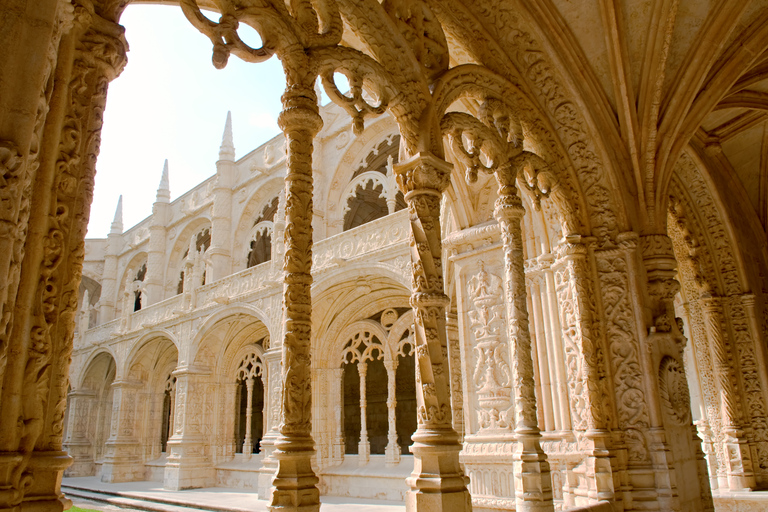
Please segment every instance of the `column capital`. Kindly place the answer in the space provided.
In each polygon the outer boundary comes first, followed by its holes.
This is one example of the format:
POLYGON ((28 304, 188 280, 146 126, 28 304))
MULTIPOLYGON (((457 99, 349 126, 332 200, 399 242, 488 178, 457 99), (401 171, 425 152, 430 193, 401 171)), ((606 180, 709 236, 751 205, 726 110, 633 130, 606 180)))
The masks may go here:
POLYGON ((452 164, 427 152, 421 152, 393 166, 397 182, 400 188, 406 196, 413 193, 424 193, 428 191, 440 195, 445 191, 450 183, 450 177, 453 168, 452 164))

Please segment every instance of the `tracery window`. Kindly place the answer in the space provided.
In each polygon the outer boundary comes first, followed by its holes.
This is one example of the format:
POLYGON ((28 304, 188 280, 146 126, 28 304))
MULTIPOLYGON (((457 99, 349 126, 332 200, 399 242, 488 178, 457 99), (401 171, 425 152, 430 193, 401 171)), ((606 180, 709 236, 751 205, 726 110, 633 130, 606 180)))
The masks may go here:
POLYGON ((254 223, 249 236, 249 252, 247 258, 247 266, 248 268, 265 262, 271 260, 273 226, 278 206, 278 199, 276 196, 270 203, 265 206, 261 214, 254 223))
POLYGON ((344 207, 343 227, 344 231, 354 228, 405 208, 405 201, 395 182, 393 166, 397 161, 400 135, 393 135, 380 143, 367 157, 361 165, 355 172, 343 195, 344 207))
POLYGON ((346 338, 341 351, 342 387, 342 416, 340 429, 343 433, 346 454, 358 455, 360 464, 364 464, 371 455, 385 454, 387 463, 397 463, 401 454, 408 454, 412 435, 416 428, 415 368, 411 327, 393 329, 399 314, 395 309, 388 309, 373 318, 352 324, 353 330, 346 338))
POLYGON ((242 360, 236 372, 236 378, 238 383, 236 403, 237 408, 235 425, 236 447, 236 453, 250 454, 260 452, 260 444, 263 436, 264 400, 263 361, 255 350, 248 353, 242 360))
MULTIPOLYGON (((210 228, 206 228, 198 232, 193 239, 194 242, 190 241, 190 246, 184 253, 182 257, 182 271, 181 269, 177 289, 177 294, 181 294, 184 290, 185 272, 183 269, 184 261, 189 256, 190 250, 193 246, 195 251, 204 253, 211 246, 211 235, 210 228)), ((205 273, 203 270, 202 275, 201 285, 205 284, 205 273)))

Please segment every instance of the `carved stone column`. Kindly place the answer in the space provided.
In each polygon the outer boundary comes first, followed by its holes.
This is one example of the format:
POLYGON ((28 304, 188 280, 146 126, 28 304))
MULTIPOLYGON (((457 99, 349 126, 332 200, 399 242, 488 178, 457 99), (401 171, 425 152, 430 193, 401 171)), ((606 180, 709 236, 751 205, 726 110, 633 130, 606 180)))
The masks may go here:
POLYGON ((464 400, 462 378, 462 369, 460 351, 460 341, 458 321, 458 316, 456 312, 449 312, 447 315, 447 331, 449 362, 449 367, 451 383, 451 403, 453 423, 453 427, 459 435, 460 442, 463 442, 465 432, 464 417, 464 400))
POLYGON ((691 502, 703 505, 705 511, 713 508, 700 441, 692 424, 690 398, 685 372, 683 351, 686 341, 677 324, 674 311, 674 297, 681 287, 675 276, 677 265, 671 240, 667 235, 651 234, 641 236, 637 242, 637 235, 624 238, 626 246, 639 246, 647 281, 647 307, 650 313, 645 315, 647 331, 644 335, 641 364, 644 369, 641 382, 645 398, 643 407, 648 410, 648 452, 654 465, 657 499, 663 508, 682 507, 691 502))
POLYGON ((370 458, 370 446, 367 429, 367 388, 366 384, 367 374, 367 363, 363 361, 358 364, 360 397, 360 422, 361 428, 360 437, 358 445, 358 460, 360 466, 367 464, 370 458))
POLYGON ((571 417, 573 429, 583 432, 582 450, 586 455, 585 463, 589 488, 588 495, 591 500, 613 500, 615 496, 614 471, 609 450, 609 438, 599 385, 600 377, 598 353, 598 334, 595 329, 595 320, 594 288, 587 261, 588 248, 583 238, 576 235, 567 237, 557 248, 558 256, 553 265, 554 285, 556 290, 566 367, 569 399, 571 406, 571 417))
POLYGON ((253 444, 251 432, 252 426, 252 419, 253 409, 252 405, 253 395, 254 377, 249 377, 245 380, 247 392, 246 401, 246 414, 245 437, 243 445, 243 454, 246 458, 250 458, 253 452, 253 444))
POLYGON ((515 187, 515 173, 510 169, 500 169, 496 174, 499 184, 499 197, 496 202, 494 214, 499 224, 504 248, 504 281, 505 285, 508 335, 511 353, 511 372, 515 409, 515 433, 517 438, 514 455, 516 506, 517 512, 554 510, 549 462, 540 445, 541 437, 537 419, 534 373, 527 306, 522 230, 522 220, 525 210, 515 187))
POLYGON ((69 412, 67 433, 63 444, 64 448, 74 460, 72 465, 63 473, 68 477, 89 476, 94 473, 93 447, 88 435, 88 424, 91 417, 91 411, 96 405, 96 393, 91 390, 74 390, 69 393, 69 412))
POLYGON ((117 380, 112 384, 113 393, 111 426, 109 438, 106 442, 105 451, 100 478, 104 482, 112 483, 144 480, 144 470, 140 457, 140 447, 136 432, 136 418, 137 396, 141 383, 133 381, 117 380))
MULTIPOLYGON (((1 280, 2 302, 0 350, 0 405, 0 508, 34 508, 39 511, 64 509, 70 504, 60 491, 61 475, 72 459, 61 449, 69 368, 84 250, 84 240, 93 189, 94 167, 108 82, 118 74, 125 60, 125 44, 120 26, 98 16, 86 2, 79 6, 73 28, 72 5, 43 3, 35 6, 36 27, 16 28, 42 38, 43 50, 30 57, 37 44, 14 40, 11 47, 26 49, 15 54, 25 56, 13 73, 2 75, 2 105, 17 94, 5 88, 20 73, 29 73, 33 66, 46 75, 45 68, 56 67, 43 89, 30 74, 20 76, 32 79, 18 98, 31 94, 40 99, 35 105, 16 104, 0 118, 19 124, 5 133, 22 133, 30 118, 35 118, 34 137, 25 144, 0 139, 0 169, 4 177, 2 187, 3 253, 0 257, 0 269, 13 265, 1 280), (15 303, 5 301, 13 295, 15 303)), ((10 32, 15 39, 21 34, 12 28, 14 14, 5 12, 3 42, 10 32)), ((34 17, 28 5, 18 6, 29 20, 34 17)))
POLYGON ((396 380, 397 358, 393 361, 385 361, 385 366, 387 374, 387 385, 388 394, 387 399, 388 423, 388 442, 385 451, 385 464, 388 466, 394 466, 399 463, 401 451, 397 438, 396 419, 396 380))
POLYGON ((271 510, 307 512, 320 510, 318 480, 311 466, 311 459, 314 453, 314 442, 311 435, 311 313, 312 217, 313 207, 312 154, 314 137, 322 126, 322 119, 318 112, 317 100, 312 83, 300 85, 290 81, 283 98, 283 110, 279 117, 279 123, 286 137, 288 166, 286 178, 286 214, 284 276, 284 334, 282 346, 283 386, 282 403, 283 419, 273 455, 278 464, 270 506, 271 510))
POLYGON ((215 475, 212 462, 207 453, 208 440, 204 436, 203 402, 205 395, 204 385, 207 374, 193 367, 186 367, 175 370, 173 374, 176 378, 176 393, 172 434, 167 443, 168 460, 165 467, 163 488, 171 490, 178 490, 190 488, 211 487, 215 482, 215 475))
POLYGON ((267 372, 264 379, 265 395, 264 434, 260 446, 262 457, 262 466, 259 471, 258 484, 259 499, 266 500, 271 500, 272 483, 277 467, 277 462, 272 455, 275 448, 275 441, 279 438, 280 412, 282 400, 282 376, 281 365, 282 351, 280 345, 276 347, 272 346, 264 355, 264 362, 267 372))
POLYGON ((471 509, 467 480, 459 464, 460 445, 457 432, 453 429, 450 401, 450 381, 446 327, 446 309, 448 299, 444 292, 442 261, 442 246, 439 214, 442 194, 449 184, 451 165, 429 153, 420 153, 394 167, 398 183, 404 194, 410 213, 411 235, 410 246, 413 269, 411 304, 414 312, 416 372, 416 390, 418 427, 413 436, 414 471, 406 481, 410 487, 406 499, 406 506, 409 511, 423 510, 453 512, 471 509))
POLYGON ((742 419, 741 410, 739 406, 740 400, 733 383, 734 376, 729 362, 730 356, 729 343, 723 328, 724 316, 722 300, 717 297, 705 297, 700 300, 715 373, 714 378, 717 383, 721 404, 721 415, 723 422, 723 432, 725 436, 725 443, 728 485, 731 490, 752 489, 756 486, 749 445, 741 425, 742 419))

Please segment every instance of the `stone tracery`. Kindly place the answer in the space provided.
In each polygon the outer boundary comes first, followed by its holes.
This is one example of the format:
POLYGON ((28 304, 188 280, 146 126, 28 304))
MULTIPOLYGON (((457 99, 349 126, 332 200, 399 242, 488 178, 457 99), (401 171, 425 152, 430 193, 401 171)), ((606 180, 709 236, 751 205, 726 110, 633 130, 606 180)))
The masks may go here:
MULTIPOLYGON (((711 471, 709 482, 722 490, 755 489, 765 485, 765 323, 763 283, 765 254, 746 255, 740 244, 760 223, 754 219, 734 228, 732 199, 710 197, 718 187, 695 175, 683 149, 707 111, 728 88, 712 66, 730 54, 715 52, 700 69, 686 68, 672 81, 663 79, 664 64, 681 59, 682 50, 649 51, 635 99, 616 13, 602 3, 610 86, 604 92, 585 50, 595 43, 577 29, 563 37, 568 14, 549 4, 525 2, 514 12, 501 2, 316 2, 272 3, 257 12, 221 0, 218 24, 201 16, 193 0, 183 0, 185 15, 214 42, 214 65, 223 66, 231 53, 254 63, 277 53, 289 78, 280 121, 288 141, 285 200, 272 228, 276 255, 285 256, 283 276, 273 265, 257 267, 234 279, 228 237, 234 148, 223 142, 211 218, 212 238, 208 255, 188 253, 182 297, 162 299, 177 283, 179 256, 164 284, 157 265, 164 233, 161 220, 151 226, 146 288, 129 289, 116 271, 125 246, 121 220, 116 216, 103 265, 98 325, 80 321, 78 349, 127 342, 145 328, 161 326, 178 339, 190 339, 210 310, 247 297, 268 313, 275 340, 262 362, 272 379, 263 475, 268 484, 278 470, 272 508, 317 509, 316 477, 312 468, 311 339, 312 278, 359 272, 372 254, 383 258, 374 269, 412 277, 413 332, 419 421, 408 507, 459 511, 470 506, 508 507, 515 493, 517 509, 551 508, 543 450, 552 461, 553 496, 559 506, 586 505, 605 498, 630 511, 639 495, 662 508, 711 510, 703 453, 691 430, 684 376, 699 369, 704 400, 697 419, 711 471), (321 124, 313 83, 318 76, 351 119, 349 132, 363 133, 365 117, 391 112, 401 133, 399 162, 393 169, 408 205, 411 239, 368 232, 340 256, 324 256, 313 271, 312 144, 321 124), (473 205, 450 165, 480 156, 470 147, 443 148, 443 114, 452 107, 500 134, 503 144, 479 147, 485 158, 520 143, 513 173, 501 171, 495 224, 486 225, 489 203, 473 205), (507 488, 495 490, 470 463, 487 446, 473 440, 478 417, 483 429, 515 426, 516 470, 495 475, 507 488), (563 238, 542 244, 523 238, 529 218, 563 238), (236 35, 239 22, 257 26, 264 47, 250 48, 236 35), (672 304, 679 288, 684 299, 689 344, 675 320, 672 304), (468 494, 459 464, 458 430, 467 429, 462 456, 474 480, 468 494), (458 397, 455 361, 476 376, 458 397), (432 463, 442 466, 436 487, 420 478, 432 463), (333 83, 333 72, 346 74, 351 92, 342 95, 333 83), (345 28, 354 33, 356 48, 341 43, 345 28), (552 379, 568 398, 558 403, 552 379), (135 312, 136 291, 148 300, 135 312), (283 299, 272 294, 283 277, 283 299), (709 83, 699 98, 694 83, 709 83), (277 333, 283 304, 285 330, 277 333), (454 415, 461 405, 468 425, 454 415), (454 205, 440 204, 445 190, 454 205), (542 206, 543 215, 524 212, 542 206)), ((3 381, 2 450, 14 454, 4 467, 0 498, 3 506, 18 507, 32 483, 44 485, 48 503, 65 504, 55 481, 67 460, 60 450, 67 372, 83 256, 83 236, 107 83, 123 66, 125 44, 116 19, 124 4, 57 3, 40 47, 49 51, 23 110, 0 122, 6 225, 0 362, 3 381), (32 452, 48 461, 44 472, 29 464, 32 452), (29 208, 32 196, 45 207, 29 208), (24 428, 11 428, 20 416, 24 428)), ((176 410, 165 480, 171 485, 185 485, 182 467, 190 461, 204 474, 210 461, 233 455, 206 442, 214 433, 198 417, 212 414, 214 343, 191 355, 182 342, 174 369, 176 410)), ((119 450, 133 453, 141 417, 137 379, 147 374, 150 360, 140 359, 114 377, 111 439, 101 475, 120 478, 119 450)), ((717 11, 702 28, 702 52, 726 44, 742 13, 744 27, 759 27, 764 15, 742 8, 717 11)), ((728 70, 750 69, 763 47, 758 29, 752 35, 736 34, 732 40, 760 46, 748 56, 735 49, 728 70)), ((92 411, 91 394, 74 389, 73 411, 92 411)), ((678 3, 654 17, 673 25, 678 3)), ((349 286, 374 292, 362 273, 349 286)), ((390 414, 387 461, 395 464, 390 414)), ((717 131, 708 128, 690 144, 695 148, 717 131)), ((338 460, 323 440, 320 460, 338 460)), ((376 228, 405 219, 405 214, 377 221, 376 228)), ((714 176, 720 168, 710 160, 699 164, 714 176)), ((318 384, 334 386, 331 368, 318 384)), ((393 358, 385 368, 388 376, 397 371, 393 358)), ((183 208, 188 215, 198 203, 191 200, 183 208)), ((742 105, 731 95, 723 106, 742 105)), ((735 176, 723 189, 739 188, 735 176)), ((67 431, 69 446, 81 442, 67 431)))

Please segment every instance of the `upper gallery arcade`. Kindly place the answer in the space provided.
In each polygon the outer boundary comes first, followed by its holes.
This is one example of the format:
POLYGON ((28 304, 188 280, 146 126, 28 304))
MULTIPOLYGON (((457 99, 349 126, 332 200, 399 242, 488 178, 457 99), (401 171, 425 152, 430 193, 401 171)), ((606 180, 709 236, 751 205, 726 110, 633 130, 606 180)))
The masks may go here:
POLYGON ((255 486, 272 510, 317 511, 320 495, 347 492, 352 481, 362 498, 378 491, 405 502, 409 511, 511 510, 540 511, 609 503, 614 510, 730 510, 754 505, 768 485, 767 241, 768 205, 768 7, 764 1, 566 0, 292 0, 181 0, 179 12, 212 43, 213 66, 223 67, 231 57, 257 63, 275 55, 282 62, 287 82, 279 123, 284 135, 236 160, 228 119, 214 176, 171 203, 169 169, 163 171, 152 217, 124 231, 119 208, 107 240, 84 241, 108 85, 126 65, 127 36, 118 22, 127 2, 116 0, 6 0, 0 11, 0 509, 58 511, 70 504, 60 490, 61 474, 98 474, 104 481, 155 479, 171 490, 212 485, 255 486), (237 34, 245 24, 260 33, 262 47, 249 47, 237 34), (351 88, 344 94, 335 87, 334 74, 345 74, 351 88), (318 106, 318 82, 335 104, 318 106), (200 13, 201 6, 222 13, 216 22, 200 13))

